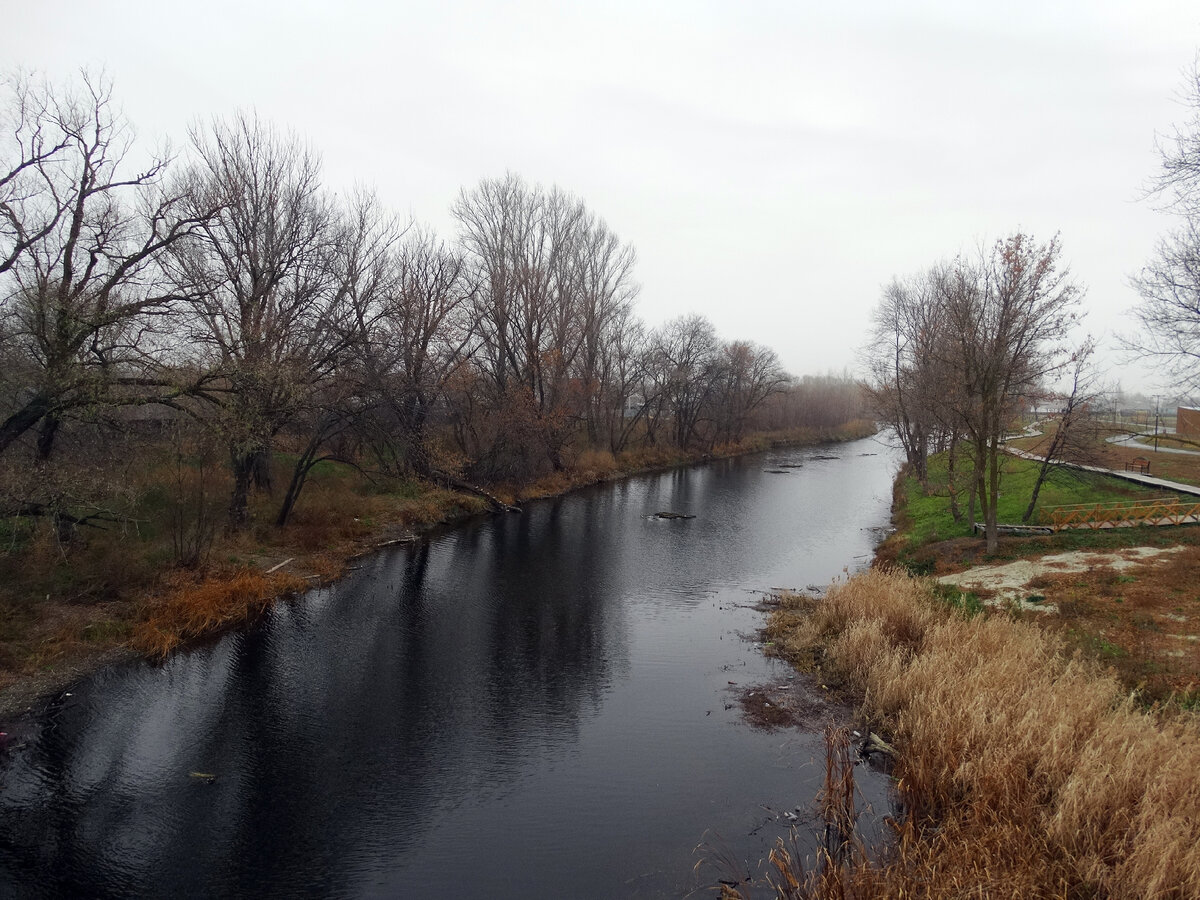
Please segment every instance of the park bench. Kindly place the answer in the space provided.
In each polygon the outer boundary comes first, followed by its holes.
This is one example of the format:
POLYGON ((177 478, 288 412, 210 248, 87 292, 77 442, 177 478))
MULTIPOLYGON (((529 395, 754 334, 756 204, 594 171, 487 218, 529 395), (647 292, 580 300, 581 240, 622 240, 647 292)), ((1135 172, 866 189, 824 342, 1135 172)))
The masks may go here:
POLYGON ((1150 460, 1144 457, 1139 456, 1125 463, 1125 470, 1142 474, 1148 474, 1150 470, 1150 460))

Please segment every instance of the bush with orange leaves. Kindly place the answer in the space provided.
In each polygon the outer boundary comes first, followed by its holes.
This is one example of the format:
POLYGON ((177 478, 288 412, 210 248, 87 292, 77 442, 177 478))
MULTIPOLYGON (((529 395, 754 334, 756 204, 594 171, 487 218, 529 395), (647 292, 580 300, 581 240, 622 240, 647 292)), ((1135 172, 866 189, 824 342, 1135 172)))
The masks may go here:
POLYGON ((927 584, 896 571, 873 570, 835 585, 824 599, 785 597, 767 629, 782 655, 817 666, 823 676, 862 694, 864 713, 889 732, 898 751, 897 790, 907 812, 894 843, 877 863, 858 855, 833 879, 827 872, 783 879, 777 889, 783 897, 1083 897, 1200 898, 1200 726, 1193 713, 1138 709, 1111 674, 1077 655, 1067 655, 1059 639, 1031 624, 1014 621, 1001 614, 968 618, 937 603, 927 584))

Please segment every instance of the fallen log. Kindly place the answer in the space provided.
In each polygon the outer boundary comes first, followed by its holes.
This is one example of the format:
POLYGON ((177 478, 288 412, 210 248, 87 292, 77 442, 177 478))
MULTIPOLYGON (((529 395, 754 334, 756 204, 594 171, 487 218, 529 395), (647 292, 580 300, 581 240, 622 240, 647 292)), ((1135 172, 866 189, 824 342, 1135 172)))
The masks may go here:
POLYGON ((479 496, 488 501, 495 510, 506 512, 521 512, 519 507, 508 505, 492 494, 482 488, 464 481, 440 470, 432 470, 430 476, 435 482, 439 482, 448 487, 479 496))

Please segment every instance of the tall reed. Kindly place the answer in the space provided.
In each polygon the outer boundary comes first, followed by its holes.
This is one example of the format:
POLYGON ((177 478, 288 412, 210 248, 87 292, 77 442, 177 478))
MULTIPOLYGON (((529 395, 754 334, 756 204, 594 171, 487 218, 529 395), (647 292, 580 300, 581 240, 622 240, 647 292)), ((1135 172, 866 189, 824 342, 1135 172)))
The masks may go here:
POLYGON ((864 714, 890 733, 899 755, 896 788, 908 814, 880 863, 847 853, 839 863, 841 876, 801 879, 778 890, 780 897, 1032 897, 1200 898, 1200 728, 1193 716, 1146 713, 1125 696, 1114 676, 1076 655, 1067 655, 1060 641, 1036 626, 999 616, 966 618, 939 605, 927 584, 895 571, 873 570, 834 586, 822 601, 790 597, 773 617, 768 629, 781 652, 819 667, 822 677, 861 693, 864 714))

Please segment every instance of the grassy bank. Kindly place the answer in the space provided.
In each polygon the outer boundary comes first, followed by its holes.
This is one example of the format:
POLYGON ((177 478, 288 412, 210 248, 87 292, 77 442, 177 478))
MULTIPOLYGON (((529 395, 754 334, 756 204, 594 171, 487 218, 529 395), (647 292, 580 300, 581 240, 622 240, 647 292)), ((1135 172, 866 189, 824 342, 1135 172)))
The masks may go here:
POLYGON ((1144 435, 1137 438, 1136 443, 1152 449, 1156 447, 1178 449, 1194 452, 1200 452, 1200 441, 1171 435, 1161 434, 1157 436, 1151 435, 1144 435))
MULTIPOLYGON (((119 522, 104 528, 86 528, 65 543, 46 521, 11 519, 0 539, 0 700, 0 714, 8 714, 105 662, 134 654, 160 658, 178 646, 254 619, 278 597, 292 595, 339 576, 352 557, 436 526, 487 512, 484 499, 410 479, 367 478, 351 468, 324 463, 315 468, 289 524, 281 529, 271 525, 279 498, 262 491, 251 499, 252 526, 244 532, 227 534, 219 527, 228 484, 219 467, 204 467, 201 459, 163 458, 145 461, 127 471, 128 498, 119 522), (194 549, 200 553, 190 565, 181 559, 194 549)), ((853 422, 839 428, 762 434, 700 454, 650 448, 623 453, 583 451, 563 470, 532 483, 491 485, 489 489, 508 503, 561 494, 573 489, 644 472, 764 450, 780 444, 851 440, 874 432, 871 422, 853 422)), ((277 483, 292 461, 283 455, 276 462, 277 483)))
MULTIPOLYGON (((971 527, 964 514, 958 521, 953 517, 949 485, 947 454, 935 454, 929 461, 927 484, 923 484, 906 469, 897 482, 897 538, 909 552, 933 542, 971 535, 971 527)), ((1094 473, 1055 467, 1051 470, 1039 494, 1037 509, 1063 505, 1126 501, 1161 496, 1162 490, 1144 488, 1132 483, 1094 473)), ((1020 524, 1029 502, 1040 467, 1040 463, 1010 455, 1001 457, 1002 475, 1001 490, 997 507, 997 518, 1000 523, 1020 524)), ((959 507, 965 515, 967 497, 960 487, 959 507)))
POLYGON ((1200 897, 1200 785, 1194 774, 1200 765, 1200 730, 1194 717, 1183 712, 1145 712, 1130 701, 1117 678, 1093 661, 1067 652, 1060 638, 1040 627, 1001 615, 967 617, 941 600, 928 581, 878 568, 833 587, 824 599, 787 596, 771 617, 767 631, 778 653, 861 698, 864 713, 897 749, 896 787, 908 813, 889 852, 877 863, 854 851, 823 871, 803 870, 794 857, 778 854, 780 897, 1200 897))
MULTIPOLYGON (((896 531, 877 550, 877 562, 898 564, 913 574, 943 577, 1020 560, 1028 570, 1020 596, 1038 598, 1040 609, 1008 612, 1029 619, 1113 671, 1125 687, 1147 703, 1161 702, 1171 697, 1200 698, 1200 526, 1065 530, 1048 536, 1002 537, 997 553, 985 556, 983 540, 966 536, 967 524, 953 521, 944 487, 944 461, 934 458, 929 490, 903 471, 897 479, 893 515, 896 531), (1128 550, 1143 547, 1174 551, 1135 566, 1128 550), (1079 556, 1084 564, 1068 572, 1062 554, 1079 556)), ((1138 498, 1141 489, 1116 479, 1061 470, 1051 475, 1051 486, 1042 491, 1056 503, 1085 503, 1138 498)), ((1028 500, 1034 463, 1014 458, 1007 460, 1001 512, 1023 509, 1028 500)), ((997 601, 996 591, 973 587, 964 593, 945 586, 939 589, 973 607, 997 601)))

